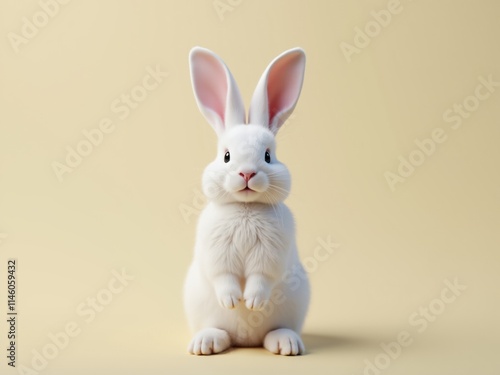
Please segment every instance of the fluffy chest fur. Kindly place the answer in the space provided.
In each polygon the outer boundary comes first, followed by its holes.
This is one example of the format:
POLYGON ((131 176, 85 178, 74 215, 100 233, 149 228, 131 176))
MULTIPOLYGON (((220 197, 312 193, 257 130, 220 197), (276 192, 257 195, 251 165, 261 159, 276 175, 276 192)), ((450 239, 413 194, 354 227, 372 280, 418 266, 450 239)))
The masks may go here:
POLYGON ((203 234, 202 247, 203 257, 215 274, 229 272, 244 277, 253 272, 257 272, 271 275, 277 273, 282 268, 289 244, 288 233, 284 230, 283 221, 283 207, 276 207, 260 204, 241 204, 225 205, 221 208, 208 206, 202 220, 207 222, 206 229, 203 234))

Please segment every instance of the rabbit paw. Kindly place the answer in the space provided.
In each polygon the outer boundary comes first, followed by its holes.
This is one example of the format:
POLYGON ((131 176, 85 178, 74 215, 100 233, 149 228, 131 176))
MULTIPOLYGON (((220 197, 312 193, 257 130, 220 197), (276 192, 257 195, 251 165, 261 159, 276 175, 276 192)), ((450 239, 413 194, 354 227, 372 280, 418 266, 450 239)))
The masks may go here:
POLYGON ((221 306, 228 309, 234 309, 238 305, 242 298, 242 293, 240 285, 238 280, 232 275, 223 275, 218 278, 215 282, 215 290, 218 301, 221 306))
POLYGON ((241 300, 241 291, 234 291, 232 292, 225 292, 218 295, 218 300, 220 305, 225 308, 229 309, 233 309, 238 305, 241 300))
POLYGON ((264 341, 264 347, 269 351, 275 354, 286 355, 288 356, 293 355, 293 356, 302 354, 305 352, 305 348, 300 337, 297 333, 292 330, 288 329, 276 329, 278 330, 271 331, 265 336, 264 341))
POLYGON ((264 309, 269 302, 270 298, 270 292, 263 290, 265 291, 249 292, 245 292, 244 298, 246 307, 250 310, 259 311, 264 309))
POLYGON ((251 310, 259 311, 264 309, 269 302, 271 295, 271 288, 269 284, 264 276, 256 275, 251 275, 247 280, 247 281, 243 298, 244 298, 246 307, 251 310))
POLYGON ((198 332, 194 337, 188 347, 188 352, 192 354, 199 355, 209 355, 219 353, 229 348, 231 344, 229 334, 225 331, 220 329, 212 328, 207 328, 198 332))

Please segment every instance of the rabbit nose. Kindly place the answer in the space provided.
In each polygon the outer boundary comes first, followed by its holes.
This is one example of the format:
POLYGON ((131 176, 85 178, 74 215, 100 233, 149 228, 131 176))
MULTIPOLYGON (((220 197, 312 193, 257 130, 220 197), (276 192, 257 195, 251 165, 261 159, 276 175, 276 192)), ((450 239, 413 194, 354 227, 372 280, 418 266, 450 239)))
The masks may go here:
POLYGON ((240 172, 239 174, 245 181, 246 182, 248 183, 249 180, 257 174, 255 172, 251 172, 247 173, 240 172))

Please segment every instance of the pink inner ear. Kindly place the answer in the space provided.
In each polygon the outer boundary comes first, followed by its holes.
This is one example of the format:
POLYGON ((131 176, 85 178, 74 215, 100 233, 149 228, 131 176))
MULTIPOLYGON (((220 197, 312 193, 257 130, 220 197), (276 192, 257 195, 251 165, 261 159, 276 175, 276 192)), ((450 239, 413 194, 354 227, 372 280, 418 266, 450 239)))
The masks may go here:
POLYGON ((227 92, 227 81, 225 72, 220 62, 213 56, 205 54, 202 54, 197 56, 196 60, 194 62, 194 81, 194 86, 198 99, 202 105, 213 111, 219 116, 223 124, 225 119, 225 111, 227 92))
POLYGON ((269 73, 267 85, 268 104, 269 116, 269 123, 271 124, 274 118, 278 113, 286 111, 292 108, 295 104, 298 98, 301 86, 301 66, 300 61, 302 56, 298 54, 291 54, 276 62, 269 73))

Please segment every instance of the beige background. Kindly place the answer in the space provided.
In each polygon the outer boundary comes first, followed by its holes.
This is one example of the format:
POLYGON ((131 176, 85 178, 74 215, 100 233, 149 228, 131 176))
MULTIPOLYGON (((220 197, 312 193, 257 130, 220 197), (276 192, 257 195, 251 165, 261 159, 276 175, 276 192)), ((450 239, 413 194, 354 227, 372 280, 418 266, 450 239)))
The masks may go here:
MULTIPOLYGON (((0 301, 6 301, 6 258, 18 258, 19 326, 18 363, 29 367, 35 350, 40 351, 51 342, 48 334, 62 331, 68 322, 76 322, 82 331, 39 373, 50 374, 104 374, 289 373, 362 374, 365 364, 381 353, 380 343, 394 341, 401 331, 409 331, 414 342, 382 372, 386 374, 499 374, 499 309, 500 181, 498 169, 500 158, 500 90, 492 93, 455 131, 442 118, 446 110, 474 93, 480 76, 500 81, 500 4, 495 1, 401 1, 402 11, 348 63, 340 48, 342 42, 354 44, 355 27, 364 28, 373 17, 370 12, 387 8, 387 1, 221 1, 231 8, 219 18, 212 1, 74 1, 61 7, 16 54, 7 33, 20 34, 24 16, 30 19, 42 9, 37 1, 0 1, 0 221, 0 301), (260 349, 238 349, 217 357, 190 357, 185 350, 190 337, 182 312, 181 294, 184 275, 191 258, 197 213, 203 202, 198 193, 201 170, 214 157, 216 137, 197 110, 190 86, 187 58, 191 46, 200 45, 216 51, 230 66, 247 104, 260 75, 271 59, 286 49, 301 45, 308 55, 304 89, 294 116, 279 135, 279 157, 291 168, 294 190, 287 202, 296 215, 301 258, 312 260, 320 240, 329 238, 339 244, 332 256, 310 268, 313 296, 303 335, 309 354, 299 358, 280 358, 260 349), (416 148, 414 140, 428 138, 435 128, 442 128, 449 138, 392 192, 383 173, 397 171, 399 154, 406 158, 416 148), (97 128, 102 118, 109 118, 116 128, 59 183, 51 163, 64 161, 68 146, 75 148, 84 138, 81 130, 97 128), (124 120, 110 109, 111 103, 141 83, 147 68, 159 66, 170 75, 124 120), (407 319, 439 296, 447 280, 457 279, 468 288, 421 334, 407 319), (76 307, 100 293, 123 266, 136 278, 87 324, 76 307)), ((0 341, 3 354, 6 344, 6 302, 0 302, 0 341)), ((6 365, 2 354, 0 364, 1 374, 18 373, 6 365)))

